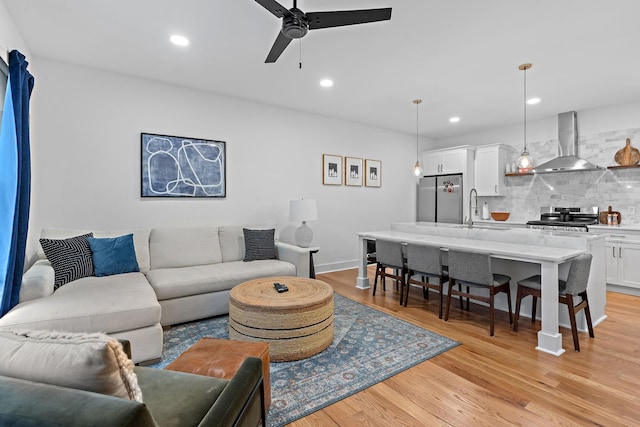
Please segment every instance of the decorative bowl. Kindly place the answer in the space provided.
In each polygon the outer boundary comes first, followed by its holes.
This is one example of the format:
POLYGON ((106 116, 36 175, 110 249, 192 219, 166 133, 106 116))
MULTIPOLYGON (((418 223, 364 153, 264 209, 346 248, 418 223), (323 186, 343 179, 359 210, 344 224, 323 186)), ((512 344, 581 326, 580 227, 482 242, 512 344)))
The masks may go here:
POLYGON ((491 216, 494 220, 499 221, 505 221, 509 218, 510 214, 509 212, 491 212, 491 216))

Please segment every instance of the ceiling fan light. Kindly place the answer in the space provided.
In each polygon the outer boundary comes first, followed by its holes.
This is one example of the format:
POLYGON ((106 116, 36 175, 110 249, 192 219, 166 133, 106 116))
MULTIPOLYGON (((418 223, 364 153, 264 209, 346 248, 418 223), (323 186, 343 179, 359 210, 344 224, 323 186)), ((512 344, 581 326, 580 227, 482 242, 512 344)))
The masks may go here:
POLYGON ((333 80, 329 79, 323 79, 320 81, 320 85, 325 88, 332 87, 334 83, 333 80))

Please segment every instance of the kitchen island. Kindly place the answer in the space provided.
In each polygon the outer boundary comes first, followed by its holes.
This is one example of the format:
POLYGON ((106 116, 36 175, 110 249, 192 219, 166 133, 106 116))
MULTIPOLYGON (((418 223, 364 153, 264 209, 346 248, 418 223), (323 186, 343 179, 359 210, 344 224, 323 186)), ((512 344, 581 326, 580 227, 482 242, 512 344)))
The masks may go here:
MULTIPOLYGON (((541 329, 538 333, 538 344, 537 349, 555 355, 561 355, 564 351, 562 347, 562 336, 559 332, 559 323, 570 328, 566 309, 558 311, 558 277, 566 277, 571 259, 585 252, 591 253, 593 257, 588 286, 589 303, 594 327, 607 317, 604 310, 606 302, 605 237, 589 233, 561 232, 527 229, 509 229, 480 225, 470 228, 466 225, 418 222, 393 224, 390 230, 358 233, 359 241, 362 252, 359 262, 359 271, 356 286, 361 289, 369 289, 369 280, 367 276, 366 249, 366 241, 380 239, 439 246, 445 251, 449 249, 465 250, 492 254, 494 272, 510 275, 513 295, 518 281, 534 274, 540 274, 542 278, 542 295, 540 307, 541 329)), ((582 310, 576 318, 579 330, 586 330, 586 323, 582 310)), ((530 299, 525 299, 521 310, 524 315, 530 313, 530 299)), ((506 304, 496 304, 497 309, 506 310, 506 304)))

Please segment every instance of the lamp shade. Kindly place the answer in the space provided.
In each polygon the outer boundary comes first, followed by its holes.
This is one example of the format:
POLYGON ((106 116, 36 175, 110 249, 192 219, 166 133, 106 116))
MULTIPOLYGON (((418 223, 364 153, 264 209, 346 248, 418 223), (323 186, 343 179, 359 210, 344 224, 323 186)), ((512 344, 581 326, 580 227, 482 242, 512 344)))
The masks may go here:
POLYGON ((318 218, 316 200, 314 199, 303 199, 299 200, 290 200, 290 207, 289 211, 290 215, 290 221, 295 222, 301 222, 313 220, 319 219, 318 218))

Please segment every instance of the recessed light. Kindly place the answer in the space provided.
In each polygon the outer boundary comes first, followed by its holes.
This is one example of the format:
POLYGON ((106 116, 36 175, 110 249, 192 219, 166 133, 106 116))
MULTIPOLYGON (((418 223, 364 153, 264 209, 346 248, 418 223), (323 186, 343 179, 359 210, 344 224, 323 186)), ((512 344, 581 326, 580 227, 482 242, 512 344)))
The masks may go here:
POLYGON ((333 86, 333 82, 334 83, 331 79, 324 79, 320 81, 320 85, 323 87, 329 87, 333 86))
POLYGON ((540 103, 540 98, 531 98, 527 100, 527 104, 532 105, 540 103))
POLYGON ((451 117, 449 120, 450 123, 456 123, 460 121, 460 118, 458 117, 451 117))
POLYGON ((189 41, 186 37, 179 35, 172 35, 170 38, 171 42, 179 46, 185 46, 189 45, 189 41))

